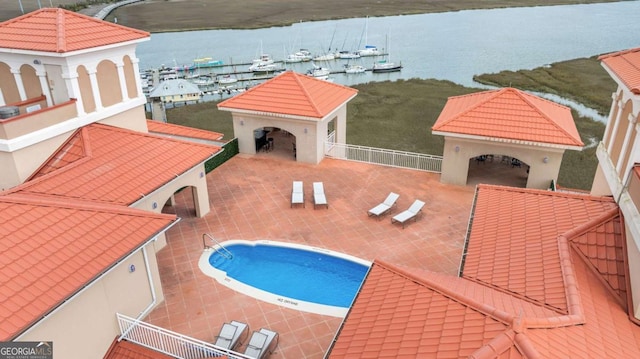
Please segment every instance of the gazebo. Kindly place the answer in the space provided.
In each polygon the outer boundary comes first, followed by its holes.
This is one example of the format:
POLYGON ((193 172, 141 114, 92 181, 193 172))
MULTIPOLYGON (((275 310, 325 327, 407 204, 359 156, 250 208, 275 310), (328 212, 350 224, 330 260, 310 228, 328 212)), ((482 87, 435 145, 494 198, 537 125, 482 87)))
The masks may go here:
POLYGON ((282 131, 291 137, 292 148, 296 161, 317 164, 324 158, 324 144, 330 136, 332 142, 344 144, 346 140, 347 103, 357 95, 357 90, 337 84, 317 79, 291 71, 287 71, 245 92, 218 104, 218 109, 232 112, 234 134, 238 139, 239 153, 254 154, 262 148, 269 145, 269 131, 282 131))
POLYGON ((577 130, 569 108, 513 88, 504 88, 459 96, 450 97, 432 129, 433 134, 445 136, 441 178, 441 182, 462 185, 467 183, 470 163, 484 161, 488 159, 504 161, 508 161, 507 165, 528 166, 527 188, 545 189, 549 187, 552 180, 556 182, 565 149, 581 150, 584 145, 577 130))

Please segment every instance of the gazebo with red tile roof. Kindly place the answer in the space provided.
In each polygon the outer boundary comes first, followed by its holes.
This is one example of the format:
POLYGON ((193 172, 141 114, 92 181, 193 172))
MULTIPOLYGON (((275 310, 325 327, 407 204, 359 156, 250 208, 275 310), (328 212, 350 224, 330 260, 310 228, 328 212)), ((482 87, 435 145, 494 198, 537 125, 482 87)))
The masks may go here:
POLYGON ((293 136, 290 144, 274 144, 278 146, 294 146, 296 161, 318 164, 324 156, 324 145, 331 130, 335 132, 335 142, 344 144, 346 140, 346 104, 357 95, 357 90, 344 86, 317 79, 291 71, 287 71, 245 92, 218 104, 218 109, 232 112, 234 133, 238 140, 240 153, 255 154, 261 147, 267 134, 265 130, 276 129, 285 131, 293 136))
POLYGON ((432 133, 445 136, 441 182, 462 185, 466 184, 470 164, 474 158, 502 158, 515 159, 514 164, 528 166, 529 170, 526 187, 543 189, 548 188, 552 180, 556 182, 564 151, 568 149, 581 150, 584 145, 577 130, 569 108, 513 88, 498 89, 449 98, 437 121, 432 128, 432 133))
POLYGON ((419 357, 482 358, 587 358, 640 357, 640 325, 629 317, 633 309, 627 292, 629 267, 625 253, 626 246, 623 219, 614 201, 609 198, 527 189, 480 185, 477 192, 459 277, 402 267, 379 261, 374 262, 327 356, 331 358, 373 357, 378 358, 419 357))

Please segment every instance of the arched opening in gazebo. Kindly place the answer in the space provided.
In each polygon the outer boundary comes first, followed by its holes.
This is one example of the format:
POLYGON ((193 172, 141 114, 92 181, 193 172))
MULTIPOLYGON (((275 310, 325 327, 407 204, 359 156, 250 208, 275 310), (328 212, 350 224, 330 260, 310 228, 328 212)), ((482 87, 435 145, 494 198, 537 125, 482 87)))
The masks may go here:
POLYGON ((501 154, 485 154, 469 158, 468 164, 467 185, 475 185, 481 183, 516 187, 525 188, 528 180, 530 166, 525 162, 515 157, 501 154))

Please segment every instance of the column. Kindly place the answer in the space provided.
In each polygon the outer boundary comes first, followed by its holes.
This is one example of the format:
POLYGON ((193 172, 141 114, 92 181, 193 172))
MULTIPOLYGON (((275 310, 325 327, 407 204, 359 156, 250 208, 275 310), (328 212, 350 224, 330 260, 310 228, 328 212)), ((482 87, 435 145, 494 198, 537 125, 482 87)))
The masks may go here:
POLYGON ((620 155, 618 159, 618 163, 616 165, 616 171, 621 179, 624 177, 624 174, 621 172, 626 152, 629 146, 630 139, 633 129, 634 122, 634 118, 632 114, 629 114, 628 119, 628 123, 627 128, 622 146, 620 155), (622 174, 622 176, 619 175, 622 174))
POLYGON ((121 94, 122 102, 123 102, 129 99, 128 92, 126 86, 126 81, 124 71, 124 65, 120 60, 116 65, 119 79, 121 94))
POLYGON ((65 82, 66 87, 70 98, 76 98, 76 105, 78 116, 82 116, 86 114, 83 104, 82 97, 78 80, 78 75, 76 71, 72 72, 62 73, 62 77, 65 82))
POLYGON ((137 95, 138 97, 143 96, 143 90, 141 86, 139 66, 139 59, 136 57, 131 57, 132 66, 134 71, 134 77, 136 80, 137 95))
POLYGON ((609 154, 609 156, 611 156, 611 152, 613 148, 613 145, 615 141, 615 137, 620 123, 620 118, 623 111, 623 107, 622 109, 623 103, 620 101, 618 101, 617 106, 618 107, 616 117, 614 121, 612 130, 610 133, 609 137, 609 141, 607 145, 607 151, 609 154))
POLYGON ((42 94, 44 94, 46 98, 47 106, 48 107, 54 106, 53 105, 53 101, 49 86, 47 80, 46 75, 46 71, 42 71, 38 70, 37 69, 36 74, 38 77, 41 88, 42 94))
POLYGON ((21 101, 23 101, 27 100, 26 92, 24 86, 22 79, 20 70, 18 69, 11 68, 10 72, 14 75, 14 79, 16 83, 17 89, 18 89, 21 101))
POLYGON ((96 111, 100 111, 103 107, 101 100, 100 92, 99 88, 96 74, 97 70, 94 68, 87 68, 91 85, 94 101, 95 101, 96 111))
POLYGON ((616 109, 618 109, 617 94, 617 92, 613 92, 611 96, 612 98, 612 102, 610 110, 610 112, 607 118, 609 121, 606 126, 602 141, 608 145, 611 139, 611 135, 613 127, 613 119, 617 114, 616 109))
MULTIPOLYGON (((638 123, 638 118, 640 115, 640 113, 635 115, 630 115, 630 123, 632 130, 635 128, 636 134, 635 143, 630 143, 627 145, 631 146, 631 152, 640 148, 640 123, 638 123)), ((628 178, 631 174, 630 170, 635 163, 635 159, 633 155, 630 155, 625 166, 625 172, 621 177, 623 183, 627 183, 628 178)))

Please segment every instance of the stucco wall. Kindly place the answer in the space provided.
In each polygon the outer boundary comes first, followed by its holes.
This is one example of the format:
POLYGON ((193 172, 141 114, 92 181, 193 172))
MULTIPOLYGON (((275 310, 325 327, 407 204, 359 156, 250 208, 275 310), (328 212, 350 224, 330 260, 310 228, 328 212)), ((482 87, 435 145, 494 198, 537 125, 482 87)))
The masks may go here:
POLYGON ((188 187, 183 190, 191 191, 194 196, 195 212, 196 216, 201 217, 207 214, 210 210, 209 199, 204 164, 202 163, 181 175, 157 190, 138 201, 134 203, 131 207, 149 211, 157 213, 161 213, 164 204, 172 197, 175 192, 184 187, 188 187))
POLYGON ((346 137, 346 105, 343 105, 322 119, 306 119, 270 116, 266 115, 258 116, 259 115, 232 112, 234 130, 234 134, 238 139, 240 153, 249 154, 256 154, 255 143, 254 130, 270 127, 279 128, 288 132, 295 136, 296 152, 296 161, 306 163, 317 164, 321 162, 324 157, 324 146, 328 133, 327 134, 328 125, 332 120, 336 120, 336 142, 345 143, 346 137))
POLYGON ((32 174, 33 174, 44 161, 68 139, 72 132, 44 140, 38 143, 15 151, 10 153, 0 151, 0 165, 2 169, 2 174, 0 177, 0 188, 6 189, 17 185, 23 182, 32 174))
MULTIPOLYGON (((102 278, 87 288, 51 314, 43 319, 30 330, 18 339, 22 341, 53 341, 54 358, 67 358, 98 359, 102 357, 119 331, 115 314, 120 313, 136 318, 152 301, 152 296, 142 253, 139 251, 131 257, 122 262, 102 278), (131 265, 135 266, 134 273, 129 270, 131 265)), ((156 260, 153 249, 148 249, 148 255, 150 268, 155 278, 159 278, 156 260)), ((163 299, 160 281, 154 283, 155 291, 159 297, 158 302, 163 299)))
POLYGON ((441 178, 440 182, 459 185, 466 185, 468 174, 469 159, 485 154, 503 155, 516 158, 530 167, 527 183, 527 188, 547 189, 553 179, 557 181, 559 171, 564 151, 561 149, 537 147, 513 144, 449 137, 445 137, 441 178))
POLYGON ((134 131, 146 133, 148 132, 146 118, 143 106, 138 106, 119 113, 101 120, 99 122, 117 127, 129 129, 134 131))

